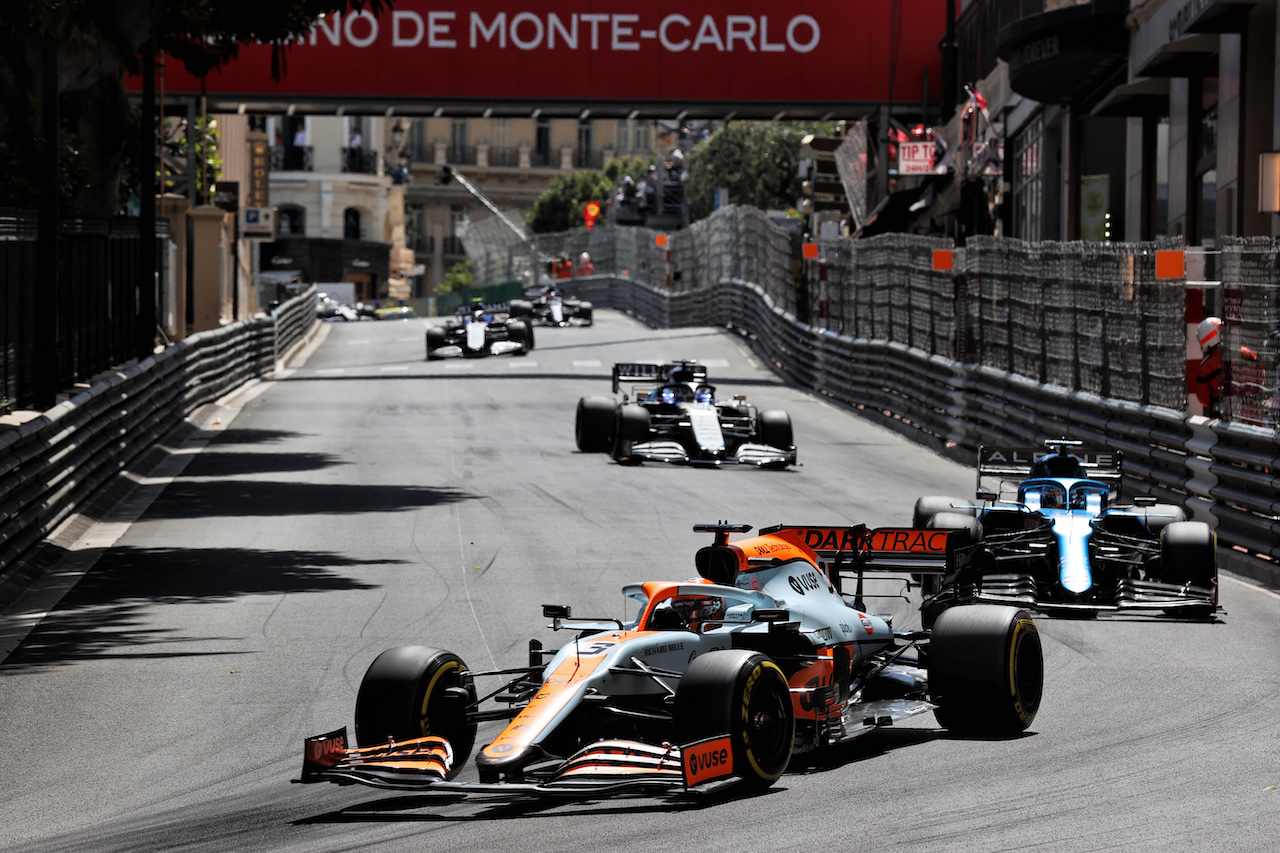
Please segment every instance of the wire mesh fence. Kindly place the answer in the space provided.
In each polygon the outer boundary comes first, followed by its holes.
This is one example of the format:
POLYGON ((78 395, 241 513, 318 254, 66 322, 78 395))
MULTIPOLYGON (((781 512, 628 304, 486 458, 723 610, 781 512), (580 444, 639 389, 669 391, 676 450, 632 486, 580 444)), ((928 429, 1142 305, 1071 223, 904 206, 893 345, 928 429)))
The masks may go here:
MULTIPOLYGON (((934 270, 933 252, 951 248, 950 240, 892 233, 858 241, 846 238, 820 240, 818 260, 802 261, 798 242, 759 210, 734 205, 667 237, 665 248, 657 245, 658 231, 610 224, 535 237, 525 244, 503 237, 478 246, 477 281, 509 280, 522 268, 534 276, 540 259, 590 252, 597 274, 655 288, 681 299, 680 322, 739 323, 712 295, 718 280, 737 279, 756 284, 780 307, 810 326, 853 337, 897 342, 963 363, 975 363, 1065 389, 1180 410, 1187 408, 1186 280, 1156 278, 1156 251, 1182 247, 1175 239, 1141 243, 1031 242, 995 237, 970 237, 953 270, 934 270)), ((1239 422, 1276 427, 1280 412, 1280 245, 1268 238, 1224 240, 1222 260, 1227 383, 1223 416, 1239 422)), ((483 232, 473 228, 467 249, 483 232)))
POLYGON ((1222 359, 1224 371, 1223 415, 1227 420, 1275 429, 1280 428, 1280 264, 1280 243, 1270 238, 1224 238, 1221 261, 1222 285, 1222 359))

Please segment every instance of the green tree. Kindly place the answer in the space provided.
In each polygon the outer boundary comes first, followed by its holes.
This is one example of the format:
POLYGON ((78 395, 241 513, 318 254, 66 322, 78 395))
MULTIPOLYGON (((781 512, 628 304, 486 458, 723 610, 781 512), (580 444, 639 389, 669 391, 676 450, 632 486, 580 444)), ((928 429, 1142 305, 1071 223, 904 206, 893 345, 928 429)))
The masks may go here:
MULTIPOLYGON (((531 230, 536 233, 556 232, 583 226, 583 209, 586 203, 593 200, 605 205, 612 194, 613 183, 604 172, 596 170, 578 170, 553 179, 549 187, 538 197, 527 217, 527 222, 531 230)), ((606 216, 602 212, 601 221, 606 216)))
POLYGON ((278 77, 285 67, 289 40, 305 35, 320 15, 349 9, 368 10, 377 15, 390 6, 388 0, 66 0, 3 0, 0 4, 0 170, 8 173, 0 183, 0 205, 32 207, 41 182, 29 173, 41 164, 47 141, 39 137, 42 58, 56 52, 60 112, 59 185, 69 213, 106 214, 115 211, 120 199, 120 180, 127 155, 139 130, 124 91, 124 73, 141 71, 141 50, 149 43, 197 74, 204 74, 236 56, 240 45, 256 41, 273 44, 273 73, 278 77))
POLYGON ((473 280, 473 271, 470 261, 465 260, 453 264, 447 272, 445 278, 436 288, 436 296, 444 295, 471 288, 473 280))
POLYGON ((766 209, 785 209, 794 206, 801 190, 802 177, 798 173, 800 144, 806 133, 831 134, 831 125, 819 123, 765 122, 733 122, 719 129, 694 149, 687 161, 686 193, 690 203, 690 217, 695 220, 704 218, 712 213, 715 191, 722 188, 728 189, 731 202, 766 209))

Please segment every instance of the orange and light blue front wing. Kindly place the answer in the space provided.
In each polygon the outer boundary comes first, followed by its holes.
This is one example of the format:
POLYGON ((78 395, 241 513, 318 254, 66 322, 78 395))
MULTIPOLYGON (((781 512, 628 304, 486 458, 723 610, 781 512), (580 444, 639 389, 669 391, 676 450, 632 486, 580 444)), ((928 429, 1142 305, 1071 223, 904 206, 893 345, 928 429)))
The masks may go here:
POLYGON ((544 780, 525 782, 476 783, 448 781, 453 757, 448 742, 441 738, 432 736, 374 747, 347 749, 346 728, 310 738, 306 741, 301 782, 357 783, 381 788, 444 791, 487 795, 498 794, 572 797, 615 793, 708 792, 740 780, 733 772, 732 752, 727 735, 681 746, 671 744, 653 745, 635 741, 607 740, 591 744, 549 770, 544 780))

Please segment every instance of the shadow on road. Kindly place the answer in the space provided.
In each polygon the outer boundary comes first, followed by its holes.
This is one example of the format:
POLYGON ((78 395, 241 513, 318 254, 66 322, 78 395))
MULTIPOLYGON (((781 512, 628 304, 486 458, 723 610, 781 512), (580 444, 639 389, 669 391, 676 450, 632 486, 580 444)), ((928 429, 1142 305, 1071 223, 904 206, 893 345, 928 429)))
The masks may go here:
POLYGON ((0 676, 20 668, 118 657, 139 658, 202 656, 221 652, 193 651, 191 644, 219 638, 194 636, 178 629, 145 628, 145 614, 154 604, 215 603, 250 595, 273 595, 375 589, 377 585, 355 580, 333 570, 345 567, 404 564, 403 560, 356 560, 324 551, 274 551, 230 548, 192 549, 158 548, 154 549, 112 548, 102 555, 94 566, 0 667, 0 676))
POLYGON ((149 519, 186 519, 212 517, 280 516, 299 515, 347 515, 398 512, 474 499, 474 495, 456 489, 406 485, 374 485, 326 484, 229 479, 197 482, 176 482, 168 486, 149 508, 145 517, 149 519))

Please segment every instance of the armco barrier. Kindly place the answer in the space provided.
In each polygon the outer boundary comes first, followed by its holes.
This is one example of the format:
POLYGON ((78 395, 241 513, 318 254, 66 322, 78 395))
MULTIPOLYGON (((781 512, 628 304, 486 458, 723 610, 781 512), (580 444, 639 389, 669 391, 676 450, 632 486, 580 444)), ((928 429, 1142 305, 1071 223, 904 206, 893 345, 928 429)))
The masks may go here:
POLYGON ((601 278, 576 281, 570 291, 599 305, 623 310, 655 328, 701 325, 727 326, 740 333, 756 353, 787 381, 878 418, 882 423, 959 460, 973 462, 980 444, 1035 445, 1045 439, 1064 436, 1123 451, 1127 492, 1154 494, 1161 502, 1175 503, 1216 527, 1225 564, 1235 571, 1274 583, 1280 580, 1280 436, 1271 430, 1207 420, 1171 409, 1116 400, 1046 384, 984 366, 960 363, 897 343, 855 338, 808 326, 775 305, 761 286, 728 278, 701 290, 668 293, 640 282, 601 278))
POLYGON ((0 434, 0 574, 0 610, 26 580, 18 568, 21 558, 85 503, 87 499, 201 405, 221 397, 254 378, 270 373, 316 324, 314 288, 277 308, 270 318, 256 318, 195 335, 132 366, 103 375, 92 386, 23 425, 0 434))

